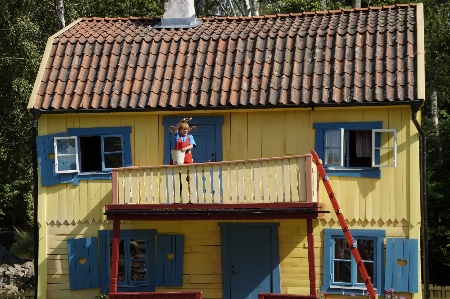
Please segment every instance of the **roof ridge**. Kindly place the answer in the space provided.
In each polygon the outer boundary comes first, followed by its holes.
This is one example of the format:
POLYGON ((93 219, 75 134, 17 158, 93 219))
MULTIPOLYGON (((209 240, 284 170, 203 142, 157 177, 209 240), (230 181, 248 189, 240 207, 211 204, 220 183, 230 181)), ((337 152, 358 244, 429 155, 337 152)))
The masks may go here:
MULTIPOLYGON (((336 14, 343 13, 360 12, 374 10, 391 9, 400 7, 404 7, 417 6, 417 3, 408 3, 404 4, 397 4, 378 6, 373 6, 358 8, 348 8, 312 11, 295 13, 283 13, 271 14, 259 16, 217 16, 199 17, 200 20, 207 21, 219 20, 228 21, 253 20, 257 20, 279 18, 297 17, 299 16, 306 15, 308 16, 317 15, 336 14)), ((131 20, 135 21, 140 20, 146 20, 150 21, 154 20, 158 21, 162 19, 162 17, 133 16, 125 17, 109 17, 85 17, 81 19, 85 21, 96 20, 114 21, 119 20, 125 21, 126 20, 131 20)))

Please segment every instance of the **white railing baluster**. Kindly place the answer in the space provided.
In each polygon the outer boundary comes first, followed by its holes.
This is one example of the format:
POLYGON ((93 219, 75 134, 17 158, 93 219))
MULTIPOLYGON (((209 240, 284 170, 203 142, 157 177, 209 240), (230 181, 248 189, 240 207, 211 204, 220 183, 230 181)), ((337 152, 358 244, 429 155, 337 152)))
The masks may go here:
MULTIPOLYGON (((158 178, 159 186, 159 203, 168 203, 167 190, 167 180, 168 168, 164 168, 160 170, 159 175, 159 180, 158 178)), ((169 170, 172 171, 172 169, 169 170)))
POLYGON ((237 176, 238 184, 237 182, 238 199, 238 203, 245 203, 244 186, 244 164, 241 162, 237 164, 237 176))
POLYGON ((269 183, 269 179, 268 162, 265 160, 263 160, 261 165, 262 169, 262 179, 261 177, 262 182, 263 200, 263 202, 267 202, 266 203, 270 202, 269 183))
POLYGON ((276 160, 276 185, 277 197, 277 201, 280 202, 284 201, 283 198, 283 189, 282 191, 283 185, 282 164, 282 161, 280 160, 276 160))
POLYGON ((262 185, 261 178, 261 168, 260 170, 261 163, 259 162, 255 162, 253 163, 254 183, 254 194, 256 204, 261 202, 261 189, 262 185))
MULTIPOLYGON (((232 198, 231 203, 237 203, 237 192, 238 194, 237 187, 237 166, 235 163, 231 163, 230 166, 231 179, 229 184, 230 190, 231 188, 232 198)), ((229 201, 230 200, 227 200, 227 204, 229 201)))
POLYGON ((198 203, 197 184, 197 174, 196 169, 194 166, 190 166, 186 169, 188 169, 188 174, 189 182, 188 180, 189 196, 189 202, 192 203, 198 203))
POLYGON ((299 202, 299 194, 298 175, 299 166, 297 162, 300 159, 289 159, 290 163, 289 164, 289 174, 290 182, 291 196, 291 201, 294 202, 299 202))
POLYGON ((252 203, 253 201, 253 188, 254 182, 252 174, 253 170, 252 163, 248 162, 247 161, 244 165, 244 193, 245 203, 252 203))
POLYGON ((167 184, 168 190, 167 188, 168 196, 168 203, 173 203, 175 202, 174 195, 174 191, 175 177, 176 177, 178 184, 179 182, 178 173, 176 173, 174 168, 169 168, 171 169, 167 169, 167 174, 166 176, 167 180, 167 184))
POLYGON ((276 178, 276 162, 273 160, 269 160, 268 166, 268 170, 269 190, 269 194, 270 198, 269 202, 276 202, 278 201, 276 193, 277 192, 276 183, 277 185, 276 178))
POLYGON ((230 194, 230 187, 229 180, 230 176, 229 167, 231 165, 227 164, 222 164, 221 167, 221 180, 222 184, 221 193, 222 191, 221 198, 221 203, 227 203, 229 202, 230 194))
POLYGON ((298 176, 299 192, 300 202, 306 202, 307 200, 307 196, 306 179, 305 164, 305 160, 303 159, 299 159, 299 169, 298 176))
POLYGON ((289 169, 289 165, 290 167, 289 161, 291 159, 284 159, 282 160, 283 168, 283 189, 284 197, 283 201, 286 202, 291 202, 291 192, 290 188, 289 169))
POLYGON ((220 170, 219 165, 215 164, 213 166, 212 176, 213 188, 213 195, 212 193, 213 199, 213 203, 220 203, 220 192, 221 188, 220 175, 220 170))

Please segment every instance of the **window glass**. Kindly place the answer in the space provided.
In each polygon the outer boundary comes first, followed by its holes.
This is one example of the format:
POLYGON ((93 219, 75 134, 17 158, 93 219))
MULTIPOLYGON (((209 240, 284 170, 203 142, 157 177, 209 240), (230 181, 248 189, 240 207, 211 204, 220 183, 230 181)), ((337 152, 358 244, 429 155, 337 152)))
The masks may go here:
POLYGON ((346 282, 351 283, 351 253, 349 248, 345 239, 335 239, 334 254, 334 282, 346 282))
MULTIPOLYGON (((373 266, 374 258, 374 243, 376 243, 372 240, 358 239, 357 241, 358 251, 364 263, 366 270, 367 274, 368 272, 369 277, 374 277, 374 264, 373 266)), ((358 270, 357 277, 357 283, 364 283, 364 282, 358 270)))
POLYGON ((77 158, 77 144, 75 138, 63 138, 55 137, 55 154, 56 152, 55 161, 55 169, 56 173, 74 172, 78 171, 77 158))
POLYGON ((325 164, 330 165, 341 165, 341 131, 339 130, 331 130, 325 132, 325 164))
POLYGON ((117 153, 114 153, 110 154, 104 154, 104 159, 105 167, 106 169, 122 167, 122 154, 117 153))
POLYGON ((147 272, 145 256, 146 258, 146 241, 143 239, 130 239, 129 245, 130 247, 129 254, 130 252, 130 265, 131 281, 146 281, 147 277, 147 272))
POLYGON ((111 137, 107 136, 104 136, 103 140, 104 144, 104 152, 117 152, 117 151, 121 152, 122 150, 122 138, 119 136, 115 136, 111 137))
POLYGON ((123 160, 122 147, 123 149, 122 141, 122 137, 117 135, 115 136, 102 136, 102 143, 103 161, 104 165, 103 170, 114 168, 123 167, 123 160))

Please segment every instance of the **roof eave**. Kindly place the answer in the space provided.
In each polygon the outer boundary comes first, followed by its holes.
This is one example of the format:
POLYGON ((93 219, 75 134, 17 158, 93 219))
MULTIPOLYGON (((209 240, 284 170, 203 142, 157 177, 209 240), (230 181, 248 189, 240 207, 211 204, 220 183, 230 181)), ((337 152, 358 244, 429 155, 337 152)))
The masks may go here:
MULTIPOLYGON (((309 109, 338 107, 336 108, 353 107, 353 108, 360 107, 373 107, 396 106, 409 106, 411 102, 414 102, 418 100, 405 100, 407 101, 384 102, 372 103, 374 102, 360 103, 315 103, 300 105, 265 105, 243 106, 217 106, 195 107, 172 107, 138 108, 113 108, 91 109, 60 109, 56 110, 52 109, 41 109, 39 110, 41 114, 73 114, 96 113, 108 113, 151 112, 172 112, 195 111, 214 111, 233 110, 276 109, 296 109, 300 108, 309 109)), ((35 109, 35 108, 32 107, 28 110, 35 109)))

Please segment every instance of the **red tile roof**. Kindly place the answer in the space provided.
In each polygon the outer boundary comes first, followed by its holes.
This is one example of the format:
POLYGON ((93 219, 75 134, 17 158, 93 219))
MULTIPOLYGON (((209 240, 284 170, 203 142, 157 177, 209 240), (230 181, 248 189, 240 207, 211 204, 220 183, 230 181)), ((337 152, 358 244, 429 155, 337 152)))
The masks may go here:
POLYGON ((44 70, 33 103, 33 108, 45 110, 124 109, 224 108, 264 106, 277 107, 322 105, 402 104, 417 99, 416 58, 417 38, 416 5, 410 4, 377 8, 256 17, 227 17, 205 18, 199 27, 184 29, 155 29, 159 19, 129 18, 85 18, 54 37, 44 70))

